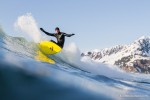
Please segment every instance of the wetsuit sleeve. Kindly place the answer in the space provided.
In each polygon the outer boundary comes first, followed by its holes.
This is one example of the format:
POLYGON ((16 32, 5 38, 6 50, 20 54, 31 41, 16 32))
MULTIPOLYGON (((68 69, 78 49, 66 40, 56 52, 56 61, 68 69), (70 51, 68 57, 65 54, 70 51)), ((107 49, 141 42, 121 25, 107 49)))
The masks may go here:
POLYGON ((47 32, 42 28, 39 29, 46 34, 52 36, 56 36, 54 35, 56 34, 47 32))
POLYGON ((72 36, 76 34, 71 34, 63 33, 63 35, 67 37, 71 37, 72 36))

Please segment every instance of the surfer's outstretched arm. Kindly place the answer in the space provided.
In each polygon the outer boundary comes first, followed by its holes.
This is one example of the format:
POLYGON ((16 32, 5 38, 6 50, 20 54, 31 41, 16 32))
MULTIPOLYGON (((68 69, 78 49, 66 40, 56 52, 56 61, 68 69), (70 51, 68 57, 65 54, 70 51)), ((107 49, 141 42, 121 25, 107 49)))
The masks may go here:
POLYGON ((52 36, 56 36, 52 33, 47 32, 42 28, 40 28, 40 30, 46 34, 52 36))
POLYGON ((76 34, 70 34, 64 33, 64 36, 70 37, 76 34))

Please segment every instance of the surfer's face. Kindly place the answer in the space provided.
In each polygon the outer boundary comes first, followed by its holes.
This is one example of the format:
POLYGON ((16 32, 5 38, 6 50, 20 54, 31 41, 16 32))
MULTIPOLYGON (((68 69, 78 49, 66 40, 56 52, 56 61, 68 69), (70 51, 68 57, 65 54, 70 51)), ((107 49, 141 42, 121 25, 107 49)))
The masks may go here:
POLYGON ((56 34, 57 33, 61 32, 59 30, 55 30, 56 34))

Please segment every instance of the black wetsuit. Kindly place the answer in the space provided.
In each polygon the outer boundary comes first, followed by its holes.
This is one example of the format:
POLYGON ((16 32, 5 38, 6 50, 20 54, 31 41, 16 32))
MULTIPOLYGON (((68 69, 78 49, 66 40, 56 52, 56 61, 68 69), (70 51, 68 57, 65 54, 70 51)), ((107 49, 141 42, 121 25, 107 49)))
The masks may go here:
POLYGON ((56 37, 57 39, 57 44, 55 41, 51 40, 53 42, 60 46, 62 48, 63 48, 65 40, 65 36, 70 37, 74 35, 75 34, 67 34, 63 32, 57 33, 51 33, 47 32, 43 29, 41 27, 41 32, 42 30, 45 34, 56 37))

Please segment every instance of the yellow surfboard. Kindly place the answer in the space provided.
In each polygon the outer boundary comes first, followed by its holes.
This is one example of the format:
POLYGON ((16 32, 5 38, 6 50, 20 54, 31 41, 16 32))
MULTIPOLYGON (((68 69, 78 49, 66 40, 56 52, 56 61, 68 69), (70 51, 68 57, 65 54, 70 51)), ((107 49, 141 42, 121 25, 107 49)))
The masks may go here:
POLYGON ((40 51, 37 51, 36 54, 35 58, 34 56, 35 59, 40 61, 45 62, 52 64, 55 64, 55 61, 51 59, 44 54, 40 51))
POLYGON ((49 63, 54 64, 55 64, 55 61, 51 59, 48 57, 46 56, 49 55, 55 54, 61 51, 63 49, 61 48, 56 44, 50 41, 43 41, 38 44, 39 49, 36 53, 37 55, 36 54, 35 59, 40 61, 49 63))
POLYGON ((55 54, 61 51, 63 49, 61 48, 56 44, 50 41, 43 41, 39 43, 39 49, 45 54, 50 55, 55 54))

